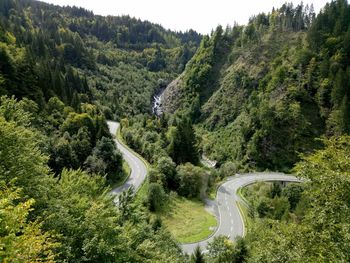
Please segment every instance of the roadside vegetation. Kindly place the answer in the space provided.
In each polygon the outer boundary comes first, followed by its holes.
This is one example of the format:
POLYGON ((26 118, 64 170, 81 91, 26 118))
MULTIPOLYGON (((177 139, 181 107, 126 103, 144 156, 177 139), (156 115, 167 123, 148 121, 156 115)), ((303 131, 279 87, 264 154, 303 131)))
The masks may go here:
POLYGON ((252 17, 246 26, 237 25, 217 28, 211 35, 204 37, 199 48, 172 89, 172 100, 164 100, 171 105, 164 105, 168 113, 185 112, 191 116, 197 136, 201 138, 197 148, 210 159, 218 161, 218 165, 231 161, 240 171, 259 170, 275 170, 287 172, 300 160, 300 153, 308 154, 323 146, 317 138, 343 135, 350 133, 350 96, 349 92, 350 74, 349 22, 350 18, 349 3, 345 0, 329 2, 317 17, 312 6, 288 3, 267 13, 261 13, 252 17))
POLYGON ((268 183, 264 182, 260 182, 244 187, 241 192, 248 205, 248 216, 253 219, 264 218, 268 218, 281 221, 296 220, 300 219, 301 214, 305 209, 305 200, 301 200, 304 189, 303 184, 297 183, 288 183, 284 185, 280 182, 268 183))
MULTIPOLYGON (((0 207, 0 241, 1 245, 0 254, 0 261, 16 262, 20 258, 20 262, 63 262, 67 261, 76 262, 86 261, 91 262, 146 262, 150 256, 153 260, 161 262, 175 262, 182 258, 181 252, 176 243, 165 229, 152 226, 149 215, 131 201, 133 196, 128 193, 122 196, 118 206, 113 203, 113 197, 109 195, 108 176, 102 176, 91 171, 85 171, 81 169, 63 168, 61 172, 54 173, 48 166, 49 156, 40 150, 46 143, 44 134, 33 125, 37 122, 36 116, 23 107, 29 104, 24 104, 13 99, 2 98, 0 109, 0 207), (136 234, 139 238, 135 239, 136 234)), ((110 146, 108 139, 105 144, 97 144, 95 154, 103 157, 104 149, 110 146)))
POLYGON ((328 3, 317 16, 311 6, 285 4, 269 13, 253 16, 246 26, 237 25, 217 28, 210 36, 202 36, 192 30, 185 32, 173 32, 155 24, 128 17, 103 17, 79 7, 60 7, 33 0, 0 0, 0 262, 238 262, 350 262, 350 224, 350 100, 350 6, 346 0, 338 0, 328 3), (204 198, 215 196, 216 188, 222 181, 238 172, 267 169, 292 172, 306 181, 301 184, 255 184, 241 190, 249 204, 243 211, 249 218, 249 228, 246 236, 233 242, 224 236, 216 237, 204 255, 198 248, 191 257, 182 253, 179 243, 197 241, 211 234, 217 222, 204 208, 204 198), (110 193, 111 186, 121 184, 130 173, 108 130, 106 119, 121 121, 121 136, 126 144, 149 162, 149 176, 135 197, 131 189, 122 193, 116 205, 110 193), (163 105, 170 110, 161 116, 151 116, 151 97, 177 77, 172 105, 163 105), (215 168, 204 168, 199 161, 202 155, 218 162, 215 168))

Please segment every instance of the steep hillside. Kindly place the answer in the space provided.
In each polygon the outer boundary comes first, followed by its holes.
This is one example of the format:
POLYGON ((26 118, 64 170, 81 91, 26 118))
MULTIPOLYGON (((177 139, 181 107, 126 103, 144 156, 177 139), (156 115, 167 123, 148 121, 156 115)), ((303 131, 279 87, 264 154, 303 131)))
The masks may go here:
POLYGON ((201 38, 196 32, 178 33, 169 31, 157 25, 127 17, 102 17, 80 8, 60 7, 35 1, 23 0, 0 0, 0 230, 0 262, 181 262, 185 260, 177 243, 163 226, 143 208, 134 202, 133 191, 124 193, 118 206, 113 202, 115 197, 110 194, 111 186, 122 183, 128 175, 129 169, 125 164, 107 127, 106 118, 112 118, 150 112, 152 94, 180 73, 194 52, 201 38))
POLYGON ((135 114, 142 112, 150 112, 150 105, 152 94, 179 74, 193 54, 201 39, 200 35, 193 31, 178 33, 167 30, 158 25, 128 17, 104 17, 95 15, 91 12, 81 8, 71 7, 61 7, 30 0, 5 0, 0 2, 0 95, 14 95, 19 98, 25 97, 35 100, 42 108, 51 96, 57 96, 65 103, 77 109, 80 102, 94 101, 98 104, 104 105, 103 110, 110 118, 117 116, 135 114))
POLYGON ((300 5, 294 7, 290 4, 286 4, 268 14, 261 14, 252 18, 246 27, 236 26, 224 30, 220 27, 209 37, 204 38, 197 52, 188 64, 184 72, 179 78, 176 85, 171 85, 164 94, 164 109, 167 112, 181 111, 190 114, 197 124, 197 133, 202 139, 201 146, 203 153, 220 162, 232 161, 239 167, 244 168, 273 169, 286 170, 298 160, 299 153, 306 153, 318 147, 318 142, 314 140, 322 135, 338 135, 349 132, 349 50, 348 46, 349 24, 349 7, 346 1, 338 1, 327 5, 316 18, 311 7, 300 5), (166 99, 171 95, 172 99, 166 99))

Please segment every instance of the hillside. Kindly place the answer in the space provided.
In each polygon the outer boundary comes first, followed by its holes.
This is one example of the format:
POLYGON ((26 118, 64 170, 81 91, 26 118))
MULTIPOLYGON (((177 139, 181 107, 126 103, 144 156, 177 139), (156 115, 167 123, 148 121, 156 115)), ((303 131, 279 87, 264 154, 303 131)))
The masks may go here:
POLYGON ((168 232, 142 207, 132 202, 133 196, 131 192, 125 194, 126 204, 116 206, 110 193, 111 187, 123 183, 130 170, 123 160, 107 127, 106 119, 115 119, 140 113, 151 113, 151 101, 153 94, 182 72, 185 65, 194 53, 201 39, 200 35, 193 31, 183 33, 169 31, 158 25, 128 17, 103 17, 81 8, 73 7, 61 7, 30 0, 0 0, 0 188, 0 262, 178 262, 184 260, 181 250, 168 232))
POLYGON ((1 70, 0 95, 14 95, 19 98, 26 97, 35 100, 42 108, 51 96, 57 96, 66 104, 76 109, 80 102, 95 102, 99 104, 108 117, 123 116, 151 111, 151 99, 153 94, 183 70, 184 66, 193 54, 201 39, 200 35, 193 31, 183 33, 166 30, 158 25, 126 16, 122 17, 104 17, 95 15, 91 12, 78 7, 59 7, 40 2, 27 0, 5 0, 0 3, 1 70))
POLYGON ((188 64, 184 72, 176 81, 177 85, 170 85, 164 94, 164 111, 169 112, 180 111, 189 113, 196 123, 198 136, 202 138, 201 149, 209 157, 222 163, 228 161, 234 162, 238 169, 269 169, 288 170, 299 158, 299 153, 307 153, 318 147, 320 142, 313 140, 323 135, 339 135, 349 132, 349 63, 347 59, 349 55, 348 40, 349 8, 346 2, 339 1, 327 5, 317 18, 310 7, 301 5, 294 7, 290 4, 286 4, 268 14, 260 14, 251 18, 249 24, 244 27, 236 25, 224 30, 220 27, 209 37, 204 38, 199 49, 188 64))
POLYGON ((331 1, 316 15, 311 6, 285 4, 267 14, 262 13, 252 17, 247 25, 219 26, 209 35, 203 36, 194 31, 174 32, 159 25, 126 16, 99 16, 82 8, 57 6, 33 0, 0 0, 0 262, 157 262, 181 263, 208 262, 212 263, 271 262, 350 262, 350 135, 350 7, 346 0, 331 1), (152 98, 156 93, 159 110, 152 113, 152 98), (255 184, 258 178, 274 182, 255 184), (287 176, 273 171, 292 173, 287 176))

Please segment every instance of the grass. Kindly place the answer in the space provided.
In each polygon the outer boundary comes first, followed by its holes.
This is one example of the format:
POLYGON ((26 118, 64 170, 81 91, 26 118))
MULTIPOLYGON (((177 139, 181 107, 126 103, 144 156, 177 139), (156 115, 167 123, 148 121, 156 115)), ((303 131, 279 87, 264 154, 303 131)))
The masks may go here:
POLYGON ((135 196, 135 202, 140 204, 146 199, 149 186, 149 183, 147 179, 146 179, 137 192, 135 196))
POLYGON ((249 231, 250 227, 252 226, 253 220, 249 215, 248 209, 249 211, 249 209, 247 205, 249 203, 244 196, 242 192, 243 187, 238 189, 237 194, 245 203, 238 201, 237 200, 237 205, 239 209, 243 219, 244 225, 244 236, 246 232, 249 231))
POLYGON ((237 194, 243 201, 244 202, 237 202, 238 207, 242 215, 245 227, 245 229, 244 233, 245 233, 250 230, 250 229, 254 222, 254 218, 252 218, 249 214, 249 206, 256 204, 260 197, 264 196, 266 195, 266 191, 270 188, 271 184, 270 182, 258 182, 243 187, 238 189, 237 194))
MULTIPOLYGON (((216 218, 205 210, 204 205, 200 200, 189 200, 185 198, 176 196, 177 197, 171 197, 167 208, 163 212, 159 213, 163 223, 173 235, 179 243, 186 243, 197 242, 206 238, 214 232, 217 224, 216 218)), ((149 185, 147 178, 137 192, 135 197, 135 201, 140 203, 146 198, 149 185)), ((121 135, 120 129, 118 129, 116 136, 119 142, 136 154, 144 163, 148 170, 150 166, 149 163, 131 149, 125 144, 121 135)), ((130 174, 130 167, 126 164, 128 170, 130 174)))
POLYGON ((169 206, 163 212, 159 213, 163 223, 172 234, 178 242, 183 243, 189 243, 201 241, 211 235, 215 230, 217 223, 216 218, 205 210, 204 206, 202 202, 198 200, 191 200, 181 197, 171 197, 171 199, 169 202, 169 206))
POLYGON ((221 180, 215 181, 213 185, 210 188, 207 194, 208 194, 208 198, 212 200, 215 200, 217 195, 218 188, 219 188, 221 184, 225 182, 225 179, 223 179, 221 180))
POLYGON ((123 160, 122 167, 122 168, 124 172, 127 176, 127 177, 131 174, 131 170, 127 162, 123 160))

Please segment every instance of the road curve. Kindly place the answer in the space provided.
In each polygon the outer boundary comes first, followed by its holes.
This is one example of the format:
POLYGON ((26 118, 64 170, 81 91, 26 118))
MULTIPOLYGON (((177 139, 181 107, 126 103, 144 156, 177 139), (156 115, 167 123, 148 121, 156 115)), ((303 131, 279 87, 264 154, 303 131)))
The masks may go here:
MULTIPOLYGON (((221 235, 227 236, 232 240, 234 240, 236 236, 244 236, 244 224, 242 216, 236 203, 241 200, 237 193, 238 189, 244 186, 260 181, 274 181, 297 182, 301 182, 295 177, 290 175, 286 175, 282 173, 249 173, 230 177, 218 188, 217 195, 214 205, 215 213, 218 219, 218 226, 215 233, 207 239, 200 242, 188 244, 182 244, 181 246, 184 252, 191 254, 198 245, 205 251, 208 243, 212 241, 214 237, 221 235)), ((111 193, 117 195, 131 186, 133 186, 135 191, 139 189, 146 177, 147 173, 147 166, 133 152, 116 139, 114 140, 123 157, 130 167, 131 173, 126 182, 122 185, 116 188, 112 189, 111 193)), ((111 134, 115 136, 120 126, 119 122, 107 121, 108 126, 111 134)))
POLYGON ((274 181, 297 182, 301 182, 295 177, 290 175, 286 175, 282 173, 251 173, 247 174, 238 175, 228 178, 218 189, 215 204, 216 215, 218 220, 218 226, 216 231, 212 236, 207 239, 197 243, 185 244, 181 244, 182 248, 185 253, 191 254, 198 245, 205 251, 208 243, 212 241, 214 237, 222 235, 228 236, 232 240, 234 240, 236 236, 244 236, 244 225, 243 218, 238 207, 237 202, 242 200, 237 194, 237 190, 242 187, 258 181, 274 181))
POLYGON ((114 136, 114 140, 125 161, 127 162, 131 170, 131 174, 130 175, 124 184, 111 190, 111 194, 117 195, 123 191, 128 189, 129 187, 133 186, 135 191, 139 189, 143 182, 146 178, 147 172, 147 168, 145 164, 141 160, 138 156, 125 146, 117 139, 116 134, 120 126, 118 122, 111 121, 107 121, 110 133, 114 136))

